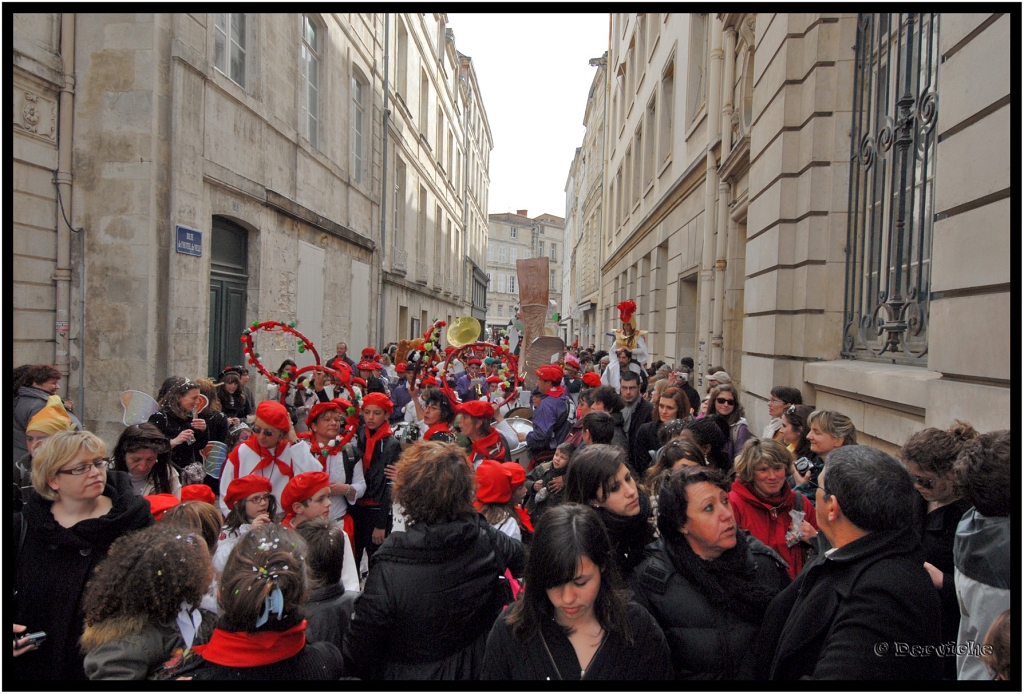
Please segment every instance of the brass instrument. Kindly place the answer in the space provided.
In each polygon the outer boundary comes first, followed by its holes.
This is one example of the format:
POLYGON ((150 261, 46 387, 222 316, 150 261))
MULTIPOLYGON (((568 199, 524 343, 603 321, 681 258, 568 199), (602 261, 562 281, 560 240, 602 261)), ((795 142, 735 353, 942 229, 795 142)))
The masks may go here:
POLYGON ((452 321, 447 330, 446 335, 448 344, 456 348, 460 348, 466 345, 477 341, 481 333, 481 325, 478 319, 471 316, 461 316, 452 321))

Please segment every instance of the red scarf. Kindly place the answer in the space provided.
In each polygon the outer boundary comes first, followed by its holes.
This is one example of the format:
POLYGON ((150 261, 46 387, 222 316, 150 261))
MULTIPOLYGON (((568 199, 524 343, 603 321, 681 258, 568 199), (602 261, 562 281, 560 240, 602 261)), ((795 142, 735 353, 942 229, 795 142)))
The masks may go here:
POLYGON ((371 466, 374 451, 378 442, 393 433, 389 423, 387 421, 372 434, 367 430, 367 434, 366 449, 364 453, 363 462, 364 472, 368 471, 371 466))
POLYGON ((500 436, 499 432, 492 430, 491 434, 481 438, 471 444, 472 453, 481 455, 485 460, 490 458, 490 452, 496 445, 499 442, 500 436))
POLYGON ((194 651, 202 656, 204 660, 223 666, 239 668, 263 666, 281 661, 294 656, 302 650, 306 643, 305 631, 308 623, 305 621, 283 632, 266 631, 254 633, 230 632, 215 628, 208 644, 193 647, 194 651))
POLYGON ((531 519, 527 511, 518 505, 515 508, 521 522, 521 526, 526 528, 530 533, 534 532, 531 519))
POLYGON ((451 433, 447 423, 443 422, 439 422, 431 427, 424 433, 423 440, 429 440, 435 433, 442 432, 451 433))
POLYGON ((566 394, 566 390, 562 384, 560 384, 553 387, 544 393, 546 396, 553 397, 559 397, 566 394))
POLYGON ((279 457, 288 448, 290 444, 287 440, 280 442, 274 451, 262 447, 257 441, 255 436, 251 436, 243 444, 261 456, 261 460, 249 474, 254 474, 268 467, 272 464, 275 464, 278 470, 289 479, 294 476, 294 470, 290 463, 286 465, 279 457))

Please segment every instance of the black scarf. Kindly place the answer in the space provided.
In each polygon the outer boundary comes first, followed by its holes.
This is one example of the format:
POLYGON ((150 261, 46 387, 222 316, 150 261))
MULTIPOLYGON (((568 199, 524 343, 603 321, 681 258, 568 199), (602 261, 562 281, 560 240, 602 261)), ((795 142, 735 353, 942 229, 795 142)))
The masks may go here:
POLYGON ((596 509, 608 532, 614 549, 615 557, 622 579, 626 580, 643 558, 644 548, 653 538, 653 529, 649 521, 651 514, 651 504, 646 494, 638 489, 638 495, 640 502, 640 512, 634 516, 622 516, 600 508, 596 509))
POLYGON ((738 530, 736 536, 736 545, 712 561, 705 560, 696 554, 682 535, 664 541, 665 550, 675 569, 697 590, 713 604, 730 611, 745 620, 760 625, 768 605, 776 595, 765 587, 759 576, 748 548, 748 537, 746 533, 738 530))

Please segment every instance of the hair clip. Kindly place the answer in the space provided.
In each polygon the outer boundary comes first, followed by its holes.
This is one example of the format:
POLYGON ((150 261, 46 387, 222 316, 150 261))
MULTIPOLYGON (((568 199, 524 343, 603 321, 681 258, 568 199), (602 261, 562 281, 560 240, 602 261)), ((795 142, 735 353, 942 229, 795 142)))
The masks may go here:
POLYGON ((275 587, 271 593, 265 598, 263 611, 256 623, 256 629, 267 623, 271 612, 276 612, 278 621, 282 618, 284 606, 283 595, 279 587, 275 587))

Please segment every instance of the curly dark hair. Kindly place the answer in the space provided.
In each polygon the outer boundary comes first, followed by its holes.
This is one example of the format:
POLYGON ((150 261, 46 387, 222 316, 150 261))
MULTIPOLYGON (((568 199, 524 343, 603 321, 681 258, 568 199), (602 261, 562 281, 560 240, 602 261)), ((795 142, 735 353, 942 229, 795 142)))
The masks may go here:
POLYGON ((475 476, 471 467, 467 464, 465 453, 455 444, 426 441, 419 441, 407 448, 398 460, 392 499, 402 507, 410 522, 428 525, 452 521, 464 513, 476 513, 473 504, 476 488, 475 476))
POLYGON ((183 410, 180 403, 180 399, 189 391, 195 389, 201 389, 199 384, 186 378, 177 378, 173 384, 169 387, 159 400, 160 411, 173 413, 176 417, 191 419, 191 413, 183 410))
POLYGON ((183 601, 198 607, 214 576, 208 549, 202 537, 181 526, 161 522, 119 538, 111 545, 108 556, 100 562, 84 591, 83 608, 87 627, 112 617, 123 616, 143 616, 151 623, 173 623, 183 601))
POLYGON ((723 450, 728 440, 728 435, 722 431, 722 427, 718 424, 716 416, 713 415, 694 420, 686 427, 692 434, 697 445, 702 448, 710 446, 705 456, 711 465, 724 473, 732 470, 733 462, 723 450))
POLYGON ((672 471, 661 486, 658 499, 658 515, 657 524, 662 537, 666 543, 681 543, 686 542, 679 530, 688 523, 688 487, 703 482, 707 482, 728 493, 732 487, 720 471, 710 467, 695 467, 685 466, 672 471))
POLYGON ((955 419, 953 427, 945 431, 932 427, 927 428, 910 436, 901 448, 900 459, 916 464, 922 471, 940 476, 944 476, 952 471, 954 463, 965 443, 974 439, 979 435, 970 425, 955 419))
POLYGON ((983 434, 964 444, 954 464, 954 473, 958 488, 982 515, 992 517, 1006 517, 1010 515, 1015 494, 1010 461, 1011 447, 1011 434, 1008 429, 983 434))
POLYGON ((233 632, 285 631, 301 623, 305 617, 301 604, 307 588, 305 560, 306 543, 298 534, 277 524, 267 524, 242 536, 230 553, 221 576, 219 604, 220 612, 218 628, 233 632), (265 601, 275 588, 281 589, 284 608, 280 616, 272 611, 266 623, 257 628, 256 623, 263 613, 265 601))
POLYGON ((17 395, 17 389, 21 386, 25 386, 32 387, 36 384, 42 384, 50 380, 62 378, 60 371, 53 366, 48 364, 37 364, 30 366, 20 373, 20 377, 15 384, 15 395, 17 395))
POLYGON ((126 460, 126 455, 142 450, 152 450, 157 456, 157 461, 148 475, 154 486, 154 494, 173 493, 171 479, 179 473, 172 463, 170 441, 157 427, 149 422, 127 427, 120 436, 112 454, 113 469, 125 472, 129 472, 126 460))
POLYGON ((451 424, 455 417, 455 413, 451 403, 442 391, 438 388, 430 388, 423 394, 424 406, 433 404, 438 406, 441 412, 440 419, 447 424, 451 424))
POLYGON ((681 460, 689 460, 702 467, 706 467, 708 463, 700 447, 694 441, 683 439, 675 439, 666 444, 659 452, 656 460, 648 470, 646 481, 649 492, 653 497, 658 494, 667 476, 671 474, 676 463, 681 460))

